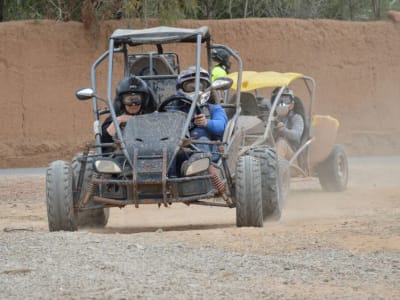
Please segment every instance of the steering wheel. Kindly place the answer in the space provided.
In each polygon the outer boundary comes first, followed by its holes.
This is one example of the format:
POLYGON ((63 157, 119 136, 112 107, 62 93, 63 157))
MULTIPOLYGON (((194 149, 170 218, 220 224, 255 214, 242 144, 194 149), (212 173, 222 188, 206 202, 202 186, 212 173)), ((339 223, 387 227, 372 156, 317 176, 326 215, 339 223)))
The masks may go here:
MULTIPOLYGON (((180 107, 184 107, 186 104, 189 108, 192 104, 193 100, 187 97, 188 96, 177 95, 173 95, 168 98, 161 103, 158 109, 159 112, 166 112, 168 106, 175 102, 174 106, 175 106, 179 107, 175 110, 180 110, 179 106, 180 107)), ((197 114, 201 114, 202 112, 199 105, 197 104, 196 103, 195 112, 197 114)), ((183 110, 183 112, 189 112, 183 110)))
MULTIPOLYGON (((188 114, 188 110, 181 109, 181 107, 185 108, 185 106, 189 108, 192 104, 193 100, 187 97, 188 96, 176 95, 172 95, 161 103, 158 109, 159 112, 166 112, 167 110, 167 106, 172 104, 170 103, 174 103, 177 108, 173 110, 175 110, 182 111, 188 114)), ((195 110, 195 114, 202 114, 202 111, 199 105, 196 102, 195 110)), ((189 132, 196 126, 194 123, 194 116, 193 116, 189 125, 189 132)))

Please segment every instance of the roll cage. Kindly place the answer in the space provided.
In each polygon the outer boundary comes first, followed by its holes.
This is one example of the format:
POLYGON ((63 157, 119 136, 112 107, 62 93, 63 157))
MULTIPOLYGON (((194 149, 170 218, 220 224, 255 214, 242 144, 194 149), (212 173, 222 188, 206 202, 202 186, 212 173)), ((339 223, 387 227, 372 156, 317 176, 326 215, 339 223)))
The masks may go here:
POLYGON ((232 89, 236 90, 240 89, 243 93, 252 91, 256 93, 258 90, 266 88, 279 88, 279 90, 275 97, 275 100, 270 105, 267 118, 266 127, 264 133, 257 138, 252 144, 242 148, 239 155, 243 154, 252 147, 261 145, 266 143, 269 138, 272 134, 272 122, 274 118, 276 107, 283 92, 286 87, 290 87, 295 81, 302 81, 308 93, 308 101, 303 101, 299 98, 295 96, 296 107, 302 107, 298 112, 303 118, 305 125, 304 131, 301 139, 301 143, 300 147, 289 162, 289 165, 293 165, 293 162, 303 153, 305 153, 303 160, 306 162, 301 163, 303 170, 300 171, 305 173, 306 176, 309 171, 309 159, 305 150, 313 141, 310 131, 310 125, 315 99, 316 82, 312 77, 304 75, 300 73, 283 73, 271 71, 260 72, 250 71, 243 71, 243 79, 241 84, 234 79, 239 75, 237 73, 233 73, 228 76, 234 81, 232 89), (308 103, 307 107, 304 107, 304 103, 308 103))
MULTIPOLYGON (((211 38, 208 27, 204 26, 194 29, 167 27, 162 27, 136 30, 126 29, 119 29, 115 30, 109 39, 109 48, 94 63, 91 68, 91 85, 95 95, 92 99, 94 117, 95 145, 97 155, 101 155, 104 144, 101 143, 100 116, 105 113, 109 112, 112 117, 116 130, 116 139, 124 155, 131 166, 133 162, 127 151, 122 132, 118 125, 116 113, 113 106, 113 76, 116 54, 121 54, 123 57, 123 76, 126 77, 133 75, 143 79, 152 89, 156 96, 157 106, 159 106, 165 96, 160 91, 155 83, 166 80, 168 88, 175 90, 175 81, 180 71, 180 67, 179 56, 175 53, 170 52, 164 53, 163 45, 167 44, 182 43, 190 43, 195 44, 195 58, 196 74, 195 83, 196 85, 194 99, 188 113, 188 117, 182 130, 181 136, 181 140, 184 140, 191 120, 191 116, 194 114, 197 100, 200 95, 199 84, 200 86, 200 67, 202 64, 202 47, 205 43, 206 62, 207 68, 211 74, 211 48, 224 48, 237 61, 238 69, 236 81, 240 83, 241 79, 242 62, 239 56, 231 49, 223 45, 215 44, 211 44, 211 38), (108 58, 107 78, 106 83, 106 101, 108 109, 99 109, 99 100, 103 100, 97 94, 98 89, 97 74, 98 67, 108 58), (131 53, 130 48, 145 45, 153 45, 157 48, 155 52, 139 53, 131 53), (134 70, 139 60, 143 61, 143 65, 148 69, 141 69, 142 73, 134 70), (164 68, 162 72, 155 72, 158 63, 164 68)), ((238 89, 234 106, 236 107, 234 118, 236 119, 240 112, 239 104, 240 98, 240 88, 238 89)))

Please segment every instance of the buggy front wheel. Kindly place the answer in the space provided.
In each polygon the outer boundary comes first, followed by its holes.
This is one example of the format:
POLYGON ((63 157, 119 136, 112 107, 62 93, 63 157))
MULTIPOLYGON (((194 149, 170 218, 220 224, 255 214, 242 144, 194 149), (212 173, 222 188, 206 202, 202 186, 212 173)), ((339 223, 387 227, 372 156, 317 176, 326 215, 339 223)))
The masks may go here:
MULTIPOLYGON (((108 222, 109 216, 109 208, 97 208, 93 209, 81 210, 76 209, 77 219, 77 225, 81 227, 104 228, 108 222)), ((78 203, 83 199, 88 191, 91 180, 94 174, 93 165, 93 158, 87 155, 87 160, 85 166, 85 170, 84 175, 82 181, 80 196, 78 203)), ((80 153, 73 158, 71 163, 75 181, 74 185, 74 189, 77 189, 78 180, 81 168, 83 164, 82 161, 84 159, 84 155, 80 153)))
POLYGON ((49 230, 52 231, 76 231, 77 229, 76 217, 73 204, 73 175, 71 166, 69 162, 59 160, 50 164, 46 173, 46 201, 49 230))
POLYGON ((238 161, 236 169, 236 223, 237 227, 246 226, 263 227, 263 222, 262 194, 261 189, 261 178, 260 163, 256 158, 249 156, 242 156, 238 161))

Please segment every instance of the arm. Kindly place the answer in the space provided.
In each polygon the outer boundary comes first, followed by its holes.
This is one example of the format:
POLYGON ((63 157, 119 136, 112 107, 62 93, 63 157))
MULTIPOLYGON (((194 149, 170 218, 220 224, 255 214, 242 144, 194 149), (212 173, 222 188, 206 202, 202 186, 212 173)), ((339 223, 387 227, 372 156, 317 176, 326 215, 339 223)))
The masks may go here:
POLYGON ((111 123, 112 125, 112 120, 111 116, 110 116, 106 118, 102 125, 102 129, 101 142, 104 143, 111 143, 113 142, 113 138, 112 137, 108 132, 107 130, 110 125, 111 123))
MULTIPOLYGON (((101 141, 104 143, 112 143, 113 141, 113 137, 116 133, 116 131, 111 115, 110 117, 109 115, 102 125, 102 136, 101 141)), ((117 117, 118 124, 125 123, 133 116, 124 114, 117 117)))
POLYGON ((295 114, 292 118, 292 127, 291 129, 287 128, 284 128, 283 133, 283 135, 289 142, 300 143, 300 141, 302 134, 304 130, 304 123, 303 119, 299 114, 295 114))
POLYGON ((225 110, 219 105, 210 105, 210 113, 211 115, 209 120, 208 118, 205 128, 211 133, 218 136, 223 134, 227 121, 227 116, 225 110))

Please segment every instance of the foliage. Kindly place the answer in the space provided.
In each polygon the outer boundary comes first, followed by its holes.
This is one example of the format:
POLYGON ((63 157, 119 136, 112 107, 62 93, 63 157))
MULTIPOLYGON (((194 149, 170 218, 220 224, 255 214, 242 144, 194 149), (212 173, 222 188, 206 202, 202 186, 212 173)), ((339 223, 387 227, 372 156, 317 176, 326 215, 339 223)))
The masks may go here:
POLYGON ((53 19, 61 21, 76 20, 82 20, 82 15, 90 11, 96 21, 113 18, 139 18, 144 22, 150 18, 158 18, 164 24, 174 23, 177 19, 215 19, 246 18, 251 17, 324 18, 344 20, 377 20, 386 18, 386 11, 391 9, 400 10, 400 0, 185 0, 65 0, 0 0, 0 21, 31 19, 53 19))

